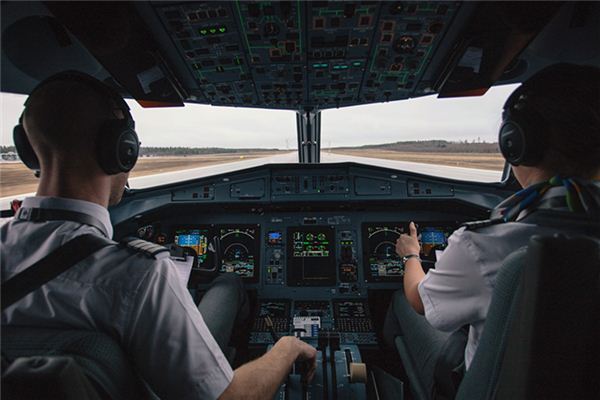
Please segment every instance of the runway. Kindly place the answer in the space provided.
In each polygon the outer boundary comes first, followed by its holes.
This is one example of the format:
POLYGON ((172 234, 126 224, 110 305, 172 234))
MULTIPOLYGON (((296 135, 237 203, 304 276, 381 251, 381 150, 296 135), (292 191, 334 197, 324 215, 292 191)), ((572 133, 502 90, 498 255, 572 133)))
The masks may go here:
MULTIPOLYGON (((501 172, 487 170, 466 168, 420 163, 391 160, 333 154, 322 151, 321 156, 321 163, 352 162, 424 174, 461 180, 485 182, 496 182, 500 180, 501 172)), ((132 188, 139 189, 216 175, 273 163, 297 163, 298 159, 297 151, 278 155, 195 168, 181 171, 169 172, 129 179, 132 188)), ((17 198, 21 199, 28 196, 32 196, 34 192, 0 198, 0 207, 4 210, 9 208, 10 201, 17 198)))

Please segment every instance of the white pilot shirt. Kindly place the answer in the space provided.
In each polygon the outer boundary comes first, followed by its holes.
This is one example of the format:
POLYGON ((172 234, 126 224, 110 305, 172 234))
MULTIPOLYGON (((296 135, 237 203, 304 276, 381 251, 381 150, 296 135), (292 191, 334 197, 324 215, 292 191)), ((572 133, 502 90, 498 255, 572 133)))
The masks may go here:
MULTIPOLYGON (((180 399, 214 399, 221 395, 233 378, 233 371, 207 327, 191 296, 178 277, 177 272, 167 253, 158 260, 129 249, 107 246, 6 309, 1 316, 2 325, 12 325, 101 331, 115 338, 130 356, 140 374, 160 398, 180 399)), ((108 211, 99 205, 81 200, 45 197, 32 197, 24 200, 22 207, 65 209, 91 215, 102 221, 106 232, 94 227, 70 221, 27 222, 14 219, 0 228, 1 251, 0 264, 3 282, 76 236, 89 233, 111 237, 113 233, 108 211)))
POLYGON ((492 226, 474 231, 467 230, 463 227, 454 232, 448 239, 448 245, 437 262, 435 268, 429 270, 417 287, 423 304, 427 321, 436 329, 451 332, 459 329, 465 325, 470 324, 468 339, 465 351, 465 367, 469 368, 481 336, 495 283, 497 273, 504 259, 511 253, 526 245, 532 235, 541 233, 540 227, 530 224, 512 222, 492 226))

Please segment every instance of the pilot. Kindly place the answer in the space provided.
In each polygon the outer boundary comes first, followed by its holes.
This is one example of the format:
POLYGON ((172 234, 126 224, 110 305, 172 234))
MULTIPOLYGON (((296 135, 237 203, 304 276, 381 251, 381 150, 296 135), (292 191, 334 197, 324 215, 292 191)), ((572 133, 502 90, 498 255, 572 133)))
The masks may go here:
POLYGON ((434 391, 434 373, 437 381, 439 362, 457 366, 464 356, 464 366, 468 369, 475 353, 482 333, 497 273, 505 257, 528 243, 531 235, 544 233, 544 228, 527 223, 527 217, 534 209, 547 208, 586 212, 586 201, 581 197, 585 192, 598 196, 600 173, 600 68, 567 64, 557 64, 539 71, 517 88, 506 101, 499 136, 499 144, 503 155, 511 165, 515 177, 524 189, 499 204, 486 224, 475 229, 466 226, 459 229, 448 239, 448 245, 434 268, 425 273, 419 258, 420 248, 417 229, 414 223, 410 222, 410 234, 400 236, 396 244, 397 254, 406 259, 403 289, 395 294, 386 320, 386 331, 395 331, 403 335, 426 390, 434 391), (464 352, 455 348, 461 344, 461 326, 470 328, 462 341, 464 352))
MULTIPOLYGON (((247 305, 241 279, 217 278, 198 308, 182 282, 168 254, 148 245, 144 251, 114 244, 102 248, 4 310, 1 317, 3 325, 98 331, 111 335, 131 358, 142 377, 160 398, 189 399, 272 398, 296 359, 306 360, 314 366, 316 349, 293 337, 283 337, 263 356, 233 371, 220 347, 227 344, 236 319, 247 305)), ((118 93, 90 76, 74 72, 65 72, 52 77, 35 88, 28 99, 19 125, 32 147, 41 175, 36 196, 25 199, 17 216, 1 228, 1 268, 3 283, 78 235, 90 234, 110 240, 113 234, 108 208, 120 201, 129 172, 136 160, 139 144, 128 107, 118 93)))

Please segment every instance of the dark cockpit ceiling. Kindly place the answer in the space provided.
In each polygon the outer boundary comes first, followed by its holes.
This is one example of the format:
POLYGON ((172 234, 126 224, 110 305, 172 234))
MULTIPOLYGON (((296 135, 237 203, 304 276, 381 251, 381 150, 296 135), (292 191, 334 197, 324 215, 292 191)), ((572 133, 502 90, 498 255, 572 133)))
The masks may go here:
POLYGON ((314 110, 404 99, 438 93, 443 97, 483 94, 493 84, 521 81, 545 65, 560 61, 599 64, 600 56, 596 45, 598 10, 592 3, 535 2, 531 3, 481 2, 376 2, 372 1, 338 2, 317 1, 241 2, 84 2, 2 2, 2 92, 28 93, 38 81, 58 71, 71 68, 87 72, 118 87, 121 92, 136 99, 144 106, 181 105, 185 102, 219 105, 301 110, 314 110))

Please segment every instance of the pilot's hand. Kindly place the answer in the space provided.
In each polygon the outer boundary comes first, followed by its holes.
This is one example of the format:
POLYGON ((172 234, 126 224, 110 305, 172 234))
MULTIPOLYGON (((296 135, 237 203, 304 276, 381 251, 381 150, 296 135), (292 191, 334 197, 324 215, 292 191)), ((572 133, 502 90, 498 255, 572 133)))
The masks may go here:
POLYGON ((397 254, 401 257, 413 254, 419 255, 420 251, 420 245, 418 239, 417 230, 414 222, 410 222, 409 227, 409 235, 405 234, 400 235, 396 242, 396 250, 397 254))
POLYGON ((316 370, 316 360, 317 350, 312 346, 306 343, 299 339, 289 337, 294 340, 294 342, 297 352, 297 361, 300 361, 306 363, 306 367, 305 372, 303 379, 306 383, 310 382, 313 378, 316 370))

